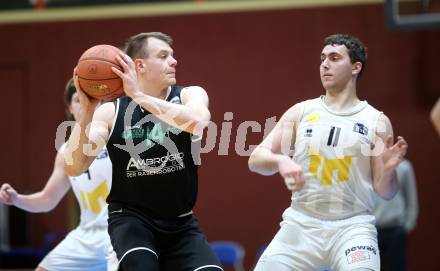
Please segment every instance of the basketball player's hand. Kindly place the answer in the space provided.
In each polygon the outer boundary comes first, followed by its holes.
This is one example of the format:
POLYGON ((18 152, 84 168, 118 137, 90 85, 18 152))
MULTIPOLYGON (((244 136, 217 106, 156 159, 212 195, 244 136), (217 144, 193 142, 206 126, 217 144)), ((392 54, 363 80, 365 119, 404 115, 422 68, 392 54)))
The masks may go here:
MULTIPOLYGON (((139 88, 135 64, 131 58, 127 54, 122 53, 116 57, 123 69, 121 72, 119 69, 112 67, 112 71, 116 74, 121 78, 123 82, 124 90, 125 94, 133 99, 138 95, 143 95, 139 88)), ((140 63, 140 69, 143 69, 145 64, 140 63)))
POLYGON ((78 81, 78 76, 76 72, 77 68, 75 66, 73 74, 74 83, 76 90, 80 103, 80 116, 82 116, 85 114, 93 113, 100 102, 99 100, 91 97, 86 94, 81 88, 78 81))
POLYGON ((389 135, 386 140, 386 145, 382 154, 381 153, 381 158, 386 169, 390 170, 394 170, 397 166, 403 159, 407 151, 408 145, 404 138, 400 136, 398 137, 397 141, 393 146, 392 143, 393 140, 391 135, 389 135))
POLYGON ((7 183, 6 183, 2 185, 0 189, 0 203, 6 204, 9 205, 13 205, 17 198, 17 192, 7 183))
POLYGON ((290 191, 294 192, 299 190, 302 189, 305 183, 304 175, 301 167, 293 161, 290 157, 286 156, 283 157, 286 157, 282 159, 278 162, 279 172, 280 174, 283 178, 286 186, 290 191))

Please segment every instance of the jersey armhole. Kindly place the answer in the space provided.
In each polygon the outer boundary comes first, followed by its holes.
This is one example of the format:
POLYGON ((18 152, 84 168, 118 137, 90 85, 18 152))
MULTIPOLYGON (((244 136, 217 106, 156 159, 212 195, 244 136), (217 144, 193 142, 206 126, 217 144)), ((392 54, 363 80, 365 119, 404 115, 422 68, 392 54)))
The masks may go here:
POLYGON ((299 104, 300 106, 298 117, 298 118, 295 122, 295 133, 297 132, 299 125, 301 122, 302 121, 305 109, 305 103, 308 101, 304 101, 299 104))
POLYGON ((377 129, 379 124, 379 120, 382 115, 384 115, 385 114, 381 111, 377 111, 377 115, 373 122, 373 123, 372 127, 373 131, 371 131, 369 140, 371 141, 373 145, 375 144, 377 135, 377 129))
POLYGON ((119 109, 120 99, 119 97, 116 101, 113 101, 115 108, 115 112, 114 117, 112 123, 112 128, 109 134, 108 141, 109 141, 112 135, 115 128, 116 121, 119 113, 119 109))

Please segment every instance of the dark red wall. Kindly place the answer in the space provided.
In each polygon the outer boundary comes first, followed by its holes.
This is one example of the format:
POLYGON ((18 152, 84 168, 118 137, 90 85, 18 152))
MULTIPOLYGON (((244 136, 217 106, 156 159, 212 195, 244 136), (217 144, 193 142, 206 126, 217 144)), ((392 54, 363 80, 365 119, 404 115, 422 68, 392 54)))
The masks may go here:
MULTIPOLYGON (((273 116, 279 117, 288 107, 301 100, 315 97, 323 93, 318 75, 319 57, 323 38, 333 32, 350 33, 361 38, 369 48, 369 60, 364 78, 360 82, 358 95, 386 113, 391 119, 397 134, 405 136, 410 146, 408 154, 416 169, 420 202, 420 217, 417 229, 410 236, 410 270, 434 270, 437 266, 437 245, 440 241, 437 230, 440 226, 440 215, 435 206, 440 186, 435 168, 439 166, 440 143, 429 121, 429 111, 440 92, 438 83, 440 31, 391 32, 384 28, 383 5, 303 9, 263 12, 169 16, 116 20, 0 25, 0 79, 3 96, 0 114, 2 126, 0 140, 3 144, 0 159, 0 183, 7 179, 20 191, 37 191, 43 187, 53 167, 55 130, 64 117, 62 93, 64 85, 81 53, 92 45, 105 43, 121 46, 128 37, 139 32, 160 31, 171 34, 175 40, 174 48, 178 63, 178 82, 183 85, 200 85, 209 92, 213 121, 218 125, 216 147, 204 156, 200 172, 200 191, 196 212, 202 225, 210 240, 227 239, 237 240, 245 246, 247 267, 252 266, 257 248, 270 241, 278 228, 282 211, 289 205, 290 195, 278 176, 264 177, 250 173, 247 167, 247 156, 239 156, 235 150, 237 126, 244 121, 256 121, 264 127, 265 120, 273 116), (229 145, 228 155, 218 155, 220 131, 225 112, 233 112, 231 139, 229 145)), ((49 214, 29 215, 29 232, 32 244, 39 245, 45 232, 65 229, 67 208, 65 202, 49 214)), ((252 132, 249 128, 246 144, 259 144, 264 132, 252 132)))

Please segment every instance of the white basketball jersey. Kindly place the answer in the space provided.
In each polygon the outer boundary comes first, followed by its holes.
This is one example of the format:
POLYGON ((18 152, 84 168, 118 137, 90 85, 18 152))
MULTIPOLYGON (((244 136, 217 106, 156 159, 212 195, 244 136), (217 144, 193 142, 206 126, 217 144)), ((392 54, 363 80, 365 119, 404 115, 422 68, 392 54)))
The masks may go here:
POLYGON ((106 148, 104 148, 95 159, 87 171, 79 176, 69 176, 70 181, 73 191, 80 206, 80 227, 87 228, 94 226, 107 226, 108 213, 106 199, 110 191, 112 180, 112 165, 106 148))
POLYGON ((292 194, 292 207, 310 216, 328 220, 342 219, 360 214, 370 214, 374 208, 375 196, 372 184, 372 173, 370 163, 372 145, 374 141, 378 119, 381 113, 364 101, 359 103, 348 111, 342 113, 333 111, 325 105, 322 97, 304 102, 304 112, 297 129, 293 160, 302 167, 305 177, 305 186, 299 191, 292 194))

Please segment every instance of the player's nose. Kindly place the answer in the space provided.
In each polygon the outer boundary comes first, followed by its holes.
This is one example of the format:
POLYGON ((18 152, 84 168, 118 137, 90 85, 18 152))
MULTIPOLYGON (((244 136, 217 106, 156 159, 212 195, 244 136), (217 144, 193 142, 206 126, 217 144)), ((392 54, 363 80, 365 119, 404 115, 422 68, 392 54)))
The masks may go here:
POLYGON ((170 56, 169 65, 173 67, 175 67, 177 64, 177 60, 172 56, 170 56))

